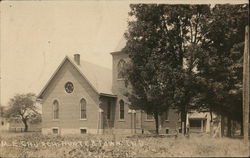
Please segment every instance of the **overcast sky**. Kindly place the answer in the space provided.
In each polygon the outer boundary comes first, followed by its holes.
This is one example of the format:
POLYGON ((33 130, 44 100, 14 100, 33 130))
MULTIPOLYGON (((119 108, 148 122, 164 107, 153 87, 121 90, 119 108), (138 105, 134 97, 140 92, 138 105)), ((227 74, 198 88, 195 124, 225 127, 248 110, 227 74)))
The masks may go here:
MULTIPOLYGON (((129 1, 96 1, 93 2, 89 1, 3 1, 0 3, 1 11, 1 23, 0 27, 1 61, 0 67, 1 73, 1 104, 6 105, 11 97, 18 93, 23 93, 32 92, 38 94, 62 60, 66 55, 71 56, 76 53, 80 53, 82 59, 106 67, 111 68, 112 60, 110 53, 117 49, 127 27, 127 21, 129 9, 129 1)), ((234 3, 234 0, 221 1, 219 0, 210 1, 194 0, 187 2, 202 3, 213 3, 224 2, 234 3)), ((248 0, 240 0, 236 3, 248 3, 248 0)), ((180 3, 180 1, 176 0, 175 3, 180 3)), ((163 0, 159 2, 165 2, 163 0)))

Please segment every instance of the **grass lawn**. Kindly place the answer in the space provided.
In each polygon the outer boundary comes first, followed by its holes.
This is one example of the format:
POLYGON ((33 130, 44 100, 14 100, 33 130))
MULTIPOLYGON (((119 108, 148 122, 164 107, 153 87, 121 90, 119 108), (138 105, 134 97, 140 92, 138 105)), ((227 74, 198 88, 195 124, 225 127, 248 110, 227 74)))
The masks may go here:
POLYGON ((57 136, 49 135, 45 136, 38 133, 5 133, 0 135, 0 157, 180 157, 184 156, 187 157, 192 156, 201 157, 205 156, 220 157, 220 156, 227 157, 250 156, 247 148, 240 139, 220 138, 211 138, 207 135, 194 134, 187 138, 180 136, 176 139, 171 137, 156 137, 144 135, 136 136, 132 136, 116 135, 115 137, 112 135, 93 135, 71 136, 57 136))

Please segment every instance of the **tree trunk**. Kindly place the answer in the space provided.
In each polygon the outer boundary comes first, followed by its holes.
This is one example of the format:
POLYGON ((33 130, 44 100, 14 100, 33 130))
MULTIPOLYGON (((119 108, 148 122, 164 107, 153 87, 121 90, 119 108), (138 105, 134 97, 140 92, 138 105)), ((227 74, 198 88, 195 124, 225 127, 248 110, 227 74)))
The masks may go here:
POLYGON ((182 108, 181 117, 181 124, 182 132, 185 136, 187 132, 186 129, 186 123, 187 119, 186 121, 187 117, 187 113, 185 109, 185 106, 183 110, 182 108))
POLYGON ((224 117, 225 116, 221 115, 221 137, 224 137, 224 117))
POLYGON ((213 136, 213 117, 211 109, 210 112, 210 136, 213 136))
POLYGON ((184 135, 188 134, 187 133, 187 112, 185 110, 184 115, 184 135))
POLYGON ((236 123, 237 125, 236 121, 233 120, 232 123, 232 137, 236 136, 235 135, 236 129, 236 123))
POLYGON ((240 131, 240 135, 243 136, 243 121, 241 121, 240 126, 241 126, 240 131))
POLYGON ((187 129, 186 118, 186 113, 185 113, 184 126, 184 135, 188 134, 187 133, 187 129))
POLYGON ((23 121, 25 128, 24 127, 24 132, 27 132, 28 131, 28 127, 27 120, 23 119, 22 121, 23 121))
POLYGON ((156 128, 156 133, 158 136, 159 132, 159 122, 158 113, 156 113, 158 112, 154 113, 155 122, 156 128))
POLYGON ((227 137, 231 137, 232 135, 232 125, 231 127, 232 123, 231 119, 229 116, 227 119, 227 137))

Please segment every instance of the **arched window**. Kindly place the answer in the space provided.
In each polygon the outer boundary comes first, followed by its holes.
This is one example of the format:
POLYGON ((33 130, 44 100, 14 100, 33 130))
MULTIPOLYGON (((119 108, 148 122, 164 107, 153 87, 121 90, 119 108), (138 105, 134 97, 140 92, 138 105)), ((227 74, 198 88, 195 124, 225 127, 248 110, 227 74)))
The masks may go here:
POLYGON ((125 67, 124 69, 125 65, 125 63, 126 63, 122 58, 118 63, 118 68, 117 66, 118 72, 118 79, 121 79, 125 77, 125 72, 124 71, 125 67))
POLYGON ((53 105, 53 119, 59 119, 59 102, 56 100, 54 100, 53 105))
POLYGON ((82 98, 80 101, 80 119, 86 119, 87 118, 86 111, 86 103, 85 99, 82 98))
POLYGON ((125 112, 124 107, 124 101, 122 100, 119 101, 120 107, 119 105, 120 109, 119 108, 120 112, 120 119, 124 119, 124 110, 125 112))

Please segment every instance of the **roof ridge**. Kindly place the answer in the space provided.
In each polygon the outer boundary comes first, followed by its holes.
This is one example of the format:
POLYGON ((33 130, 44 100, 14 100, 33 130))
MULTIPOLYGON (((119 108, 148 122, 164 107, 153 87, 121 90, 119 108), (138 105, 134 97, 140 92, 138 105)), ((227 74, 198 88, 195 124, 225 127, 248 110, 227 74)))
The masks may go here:
POLYGON ((112 69, 104 67, 100 65, 86 61, 82 59, 81 58, 82 64, 83 65, 77 65, 77 63, 73 60, 75 59, 66 55, 62 62, 60 64, 47 82, 46 84, 41 91, 38 96, 38 98, 41 98, 43 93, 44 93, 51 81, 56 75, 66 61, 67 60, 71 63, 82 76, 90 85, 94 90, 96 92, 99 94, 105 94, 112 95, 113 97, 112 88, 112 69), (85 67, 84 64, 84 63, 86 63, 85 67))
POLYGON ((99 65, 95 63, 90 62, 83 59, 80 59, 80 65, 77 65, 77 64, 72 57, 69 57, 69 58, 76 67, 79 68, 80 72, 83 73, 87 80, 93 85, 96 90, 100 93, 112 94, 112 69, 99 65))
POLYGON ((100 67, 105 69, 112 70, 112 68, 109 68, 98 64, 87 61, 83 59, 80 59, 80 60, 93 65, 100 67))
MULTIPOLYGON (((88 63, 96 66, 99 67, 109 70, 113 71, 112 70, 112 68, 110 68, 94 63, 93 63, 83 59, 80 59, 80 61, 82 61, 86 63, 88 63)), ((71 61, 75 63, 76 64, 73 57, 67 57, 71 59, 71 61)), ((78 66, 82 66, 81 65, 82 62, 80 62, 80 65, 76 65, 78 66)))

